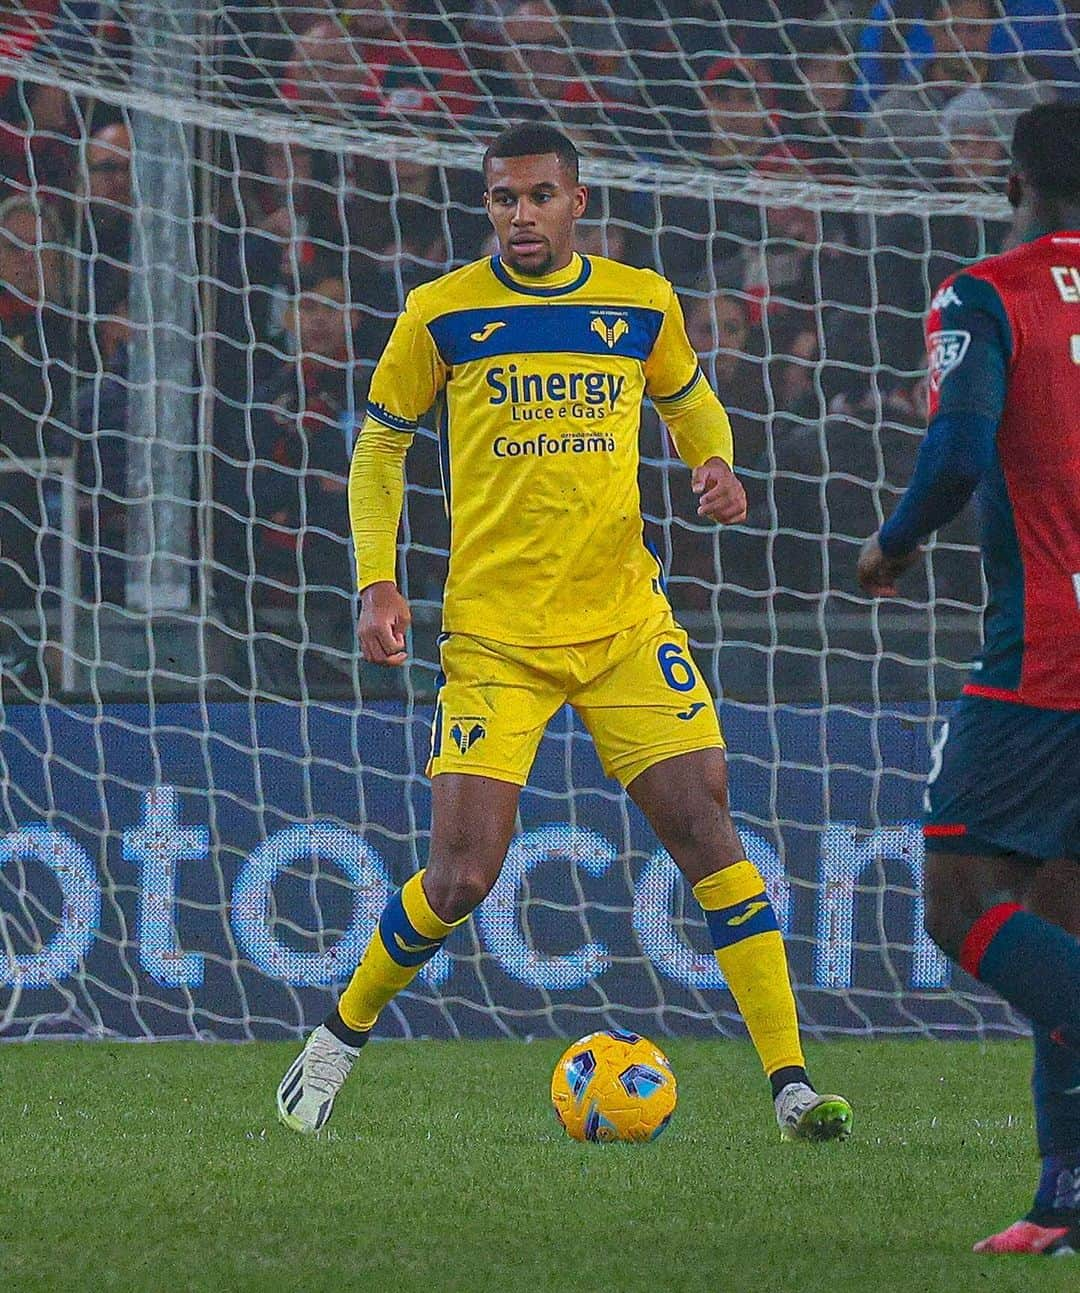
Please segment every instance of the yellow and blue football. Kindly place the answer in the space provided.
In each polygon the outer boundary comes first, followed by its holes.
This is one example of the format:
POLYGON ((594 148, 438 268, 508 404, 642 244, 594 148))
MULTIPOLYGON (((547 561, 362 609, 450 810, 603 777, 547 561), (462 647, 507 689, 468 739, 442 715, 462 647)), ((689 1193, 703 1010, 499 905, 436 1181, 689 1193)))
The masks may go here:
POLYGON ((552 1077, 551 1096, 555 1113, 568 1135, 579 1141, 602 1142, 643 1142, 655 1139, 668 1125, 677 1101, 676 1080, 666 1055, 649 1039, 634 1033, 613 1029, 590 1033, 569 1046, 557 1063, 552 1077))

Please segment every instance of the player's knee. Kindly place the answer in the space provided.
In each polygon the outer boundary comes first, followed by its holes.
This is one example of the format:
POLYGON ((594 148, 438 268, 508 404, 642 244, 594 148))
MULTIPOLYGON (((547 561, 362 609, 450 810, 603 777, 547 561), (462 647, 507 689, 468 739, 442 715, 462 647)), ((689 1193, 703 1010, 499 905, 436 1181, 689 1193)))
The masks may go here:
POLYGON ((424 880, 425 893, 432 908, 441 919, 449 923, 459 920, 470 914, 486 897, 494 882, 489 870, 468 859, 445 860, 440 863, 432 859, 426 870, 424 880))
POLYGON ((928 899, 925 906, 924 919, 924 928, 927 935, 938 948, 954 961, 958 958, 964 935, 961 922, 948 902, 940 900, 932 901, 928 899))
POLYGON ((927 861, 924 879, 924 928, 931 941, 953 960, 957 960, 965 938, 979 912, 968 899, 968 890, 949 864, 931 857, 927 861))
POLYGON ((729 822, 729 811, 726 770, 724 764, 708 766, 698 782, 685 785, 680 792, 672 793, 659 810, 653 809, 654 823, 661 837, 686 848, 707 848, 714 842, 717 831, 729 822))

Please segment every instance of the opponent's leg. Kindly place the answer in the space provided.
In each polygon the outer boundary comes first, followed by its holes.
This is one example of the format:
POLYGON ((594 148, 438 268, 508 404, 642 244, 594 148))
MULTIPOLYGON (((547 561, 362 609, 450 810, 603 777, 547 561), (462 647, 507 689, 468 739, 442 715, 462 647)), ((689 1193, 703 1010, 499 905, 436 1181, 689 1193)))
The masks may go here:
POLYGON ((726 763, 722 748, 709 748, 675 756, 652 765, 626 787, 689 882, 704 911, 717 960, 742 1015, 772 1087, 778 1121, 786 1139, 843 1139, 851 1132, 851 1107, 842 1097, 818 1095, 808 1080, 800 1041, 798 1021, 782 936, 761 875, 746 857, 728 808, 726 763))
POLYGON ((989 986, 1034 1023, 1048 1030, 1058 1042, 1080 1052, 1080 941, 1063 927, 1022 906, 1038 864, 1031 859, 930 852, 925 865, 926 930, 934 942, 970 974, 989 986))
POLYGON ((295 1131, 315 1132, 329 1120, 335 1098, 384 1006, 411 982, 423 965, 434 956, 452 930, 464 921, 495 884, 513 833, 520 790, 518 785, 486 776, 448 773, 435 776, 432 782, 432 833, 427 867, 410 878, 387 904, 360 963, 334 1010, 313 1033, 279 1085, 277 1101, 280 1120, 295 1131))
MULTIPOLYGON (((1080 1053, 1056 1041, 1049 1028, 1034 1024, 1035 1061, 1032 1084, 1042 1169, 1032 1208, 1023 1219, 975 1245, 976 1252, 1069 1255, 1080 1249, 1080 1053)), ((1036 860, 930 854, 927 863, 927 929, 947 947, 972 948, 962 929, 977 930, 988 914, 1024 902, 1027 913, 1065 937, 1080 932, 1080 894, 1074 862, 1037 864, 1036 860)), ((1020 944, 1020 962, 1038 953, 1038 945, 1020 944)))

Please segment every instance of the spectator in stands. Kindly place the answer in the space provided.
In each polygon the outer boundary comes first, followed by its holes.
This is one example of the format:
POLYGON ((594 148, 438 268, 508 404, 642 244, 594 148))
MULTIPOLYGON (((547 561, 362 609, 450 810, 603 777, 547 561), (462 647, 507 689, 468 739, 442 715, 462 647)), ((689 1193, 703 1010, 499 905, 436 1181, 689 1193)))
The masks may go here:
MULTIPOLYGON (((973 261, 1001 251, 1006 231, 1005 221, 989 221, 959 213, 923 215, 900 213, 878 219, 873 273, 878 285, 878 307, 874 314, 878 352, 887 365, 908 376, 925 366, 923 322, 930 298, 945 278, 973 261)), ((1006 166, 1005 140, 1010 134, 1014 114, 1004 107, 995 93, 976 88, 957 96, 943 113, 942 126, 948 149, 942 183, 960 190, 993 187, 1003 176, 1006 166)))
MULTIPOLYGON (((350 187, 347 215, 355 266, 353 275, 366 310, 359 346, 364 357, 378 358, 408 292, 416 286, 478 256, 489 225, 482 208, 483 186, 475 170, 441 166, 400 155, 390 160, 363 158, 357 160, 350 187)), ((411 133, 423 138, 432 120, 431 105, 419 102, 415 112, 405 113, 413 124, 411 133)), ((404 110, 399 108, 393 116, 400 117, 404 110)))
POLYGON ((1008 142, 1011 137, 1016 115, 995 91, 974 87, 956 96, 944 112, 943 127, 948 149, 946 185, 951 188, 966 190, 999 191, 1006 178, 1008 167, 1008 142))
MULTIPOLYGON (((35 187, 60 194, 70 192, 72 142, 68 124, 68 99, 64 91, 22 80, 8 73, 0 73, 0 199, 29 191, 32 172, 35 187)), ((20 4, 2 6, 5 12, 0 27, 0 54, 13 62, 46 52, 59 5, 58 0, 42 0, 32 6, 20 4)))
POLYGON ((750 302, 739 293, 723 292, 684 297, 682 302, 688 337, 700 360, 703 370, 731 417, 737 466, 741 468, 756 468, 765 448, 765 416, 768 404, 764 383, 759 333, 751 324, 750 302))
POLYGON ((62 228, 51 210, 27 196, 12 196, 0 203, 0 406, 3 410, 0 443, 0 530, 3 536, 0 563, 0 609, 32 605, 42 580, 36 541, 45 521, 41 508, 50 504, 32 476, 12 466, 20 460, 32 461, 70 455, 71 329, 63 310, 62 228))
POLYGON ((380 89, 375 72, 364 62, 358 43, 335 18, 316 21, 298 36, 282 84, 282 96, 305 112, 332 119, 367 121, 374 120, 380 103, 380 89))
MULTIPOLYGON (((711 201, 675 195, 661 197, 659 246, 663 270, 678 287, 692 287, 707 279, 712 287, 741 286, 741 260, 763 235, 762 216, 755 202, 711 201)), ((726 58, 714 61, 707 69, 700 93, 706 108, 707 131, 701 146, 708 169, 738 177, 781 146, 772 117, 773 99, 758 67, 746 61, 726 58)))
POLYGON ((433 120, 427 125, 444 127, 481 112, 482 98, 476 81, 455 40, 452 29, 432 13, 434 6, 419 4, 414 0, 346 0, 341 13, 350 36, 358 43, 360 58, 375 76, 383 108, 401 107, 407 116, 415 112, 418 104, 429 105, 433 120))
POLYGON ((283 359, 267 385, 258 394, 251 413, 251 442, 255 457, 250 496, 254 532, 254 580, 251 597, 260 630, 273 636, 256 642, 256 685, 263 689, 306 685, 318 691, 348 670, 347 660, 334 664, 327 651, 350 652, 353 579, 346 496, 350 451, 364 403, 353 363, 353 332, 356 320, 349 287, 339 272, 337 262, 315 262, 302 272, 300 290, 288 318, 298 359, 283 359))
POLYGON ((84 282, 81 294, 82 312, 92 318, 98 313, 98 297, 112 301, 117 299, 117 284, 126 284, 131 260, 131 238, 133 205, 130 132, 124 123, 114 123, 95 131, 87 145, 84 220, 81 232, 84 272, 84 282))
POLYGON ((838 30, 826 28, 802 28, 792 38, 796 53, 792 65, 798 83, 784 94, 779 119, 788 149, 817 180, 853 180, 857 174, 853 156, 861 124, 852 109, 854 65, 846 38, 838 30))
MULTIPOLYGON (((788 199, 771 203, 762 211, 764 234, 744 256, 741 287, 750 299, 753 319, 762 319, 771 330, 781 323, 786 337, 805 332, 812 334, 815 353, 820 345, 827 359, 844 358, 851 320, 868 318, 871 290, 861 223, 851 211, 805 208, 788 199)), ((760 166, 763 173, 781 180, 802 177, 802 161, 776 154, 760 166)), ((799 377, 803 370, 789 372, 791 381, 799 377)), ((828 370, 830 382, 835 371, 831 364, 828 370)), ((781 400, 780 407, 791 407, 781 400)))
POLYGON ((614 24, 600 23, 580 24, 562 16, 549 0, 516 0, 499 8, 499 19, 488 15, 474 16, 465 26, 466 33, 476 33, 472 50, 481 73, 493 112, 504 120, 549 118, 570 134, 583 152, 595 154, 616 150, 622 155, 647 147, 655 131, 655 119, 627 59, 614 24))
POLYGON ((234 0, 230 4, 218 7, 218 30, 215 34, 216 65, 225 101, 236 106, 249 107, 253 100, 278 100, 288 91, 283 76, 294 53, 297 39, 317 22, 337 18, 336 0, 279 0, 272 5, 260 0, 234 0))
POLYGON ((83 593, 90 601, 124 605, 127 573, 127 516, 129 505, 127 476, 128 342, 130 334, 126 283, 117 278, 111 285, 112 296, 99 296, 96 305, 93 376, 83 381, 77 400, 77 479, 79 483, 80 536, 83 544, 83 593))
POLYGON ((286 314, 297 289, 299 272, 317 258, 337 258, 339 275, 349 276, 353 259, 361 253, 350 247, 347 206, 351 190, 355 187, 355 159, 350 155, 316 151, 300 145, 254 142, 240 164, 249 174, 261 177, 243 185, 241 209, 222 211, 216 274, 220 287, 217 296, 215 387, 225 403, 214 422, 224 437, 241 434, 238 413, 269 378, 281 356, 290 353, 293 337, 286 325, 286 314))
MULTIPOLYGON (((1074 92, 1080 78, 1080 10, 1073 0, 996 0, 987 52, 990 63, 988 82, 997 83, 996 63, 1017 54, 1032 79, 1055 83, 1059 91, 1074 92)), ((864 111, 893 84, 918 79, 922 66, 934 58, 936 46, 935 7, 931 0, 877 0, 861 30, 856 110, 864 111)))
POLYGON ((961 91, 989 80, 992 68, 995 94, 1018 113, 1039 99, 1042 91, 1030 80, 1017 58, 992 63, 989 51, 996 6, 995 0, 940 0, 935 9, 937 44, 933 54, 920 69, 920 80, 896 85, 878 100, 866 120, 862 167, 867 175, 903 184, 937 182, 948 172, 949 150, 942 123, 944 107, 961 91))

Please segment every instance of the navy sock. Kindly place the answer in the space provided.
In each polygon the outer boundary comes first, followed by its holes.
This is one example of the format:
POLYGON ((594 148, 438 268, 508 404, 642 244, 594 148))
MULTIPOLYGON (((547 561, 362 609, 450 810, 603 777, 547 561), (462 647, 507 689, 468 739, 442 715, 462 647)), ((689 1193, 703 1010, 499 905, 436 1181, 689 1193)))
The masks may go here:
POLYGON ((1054 1155, 1044 1158, 1042 1172, 1033 1207, 1027 1219, 1045 1226, 1057 1223, 1076 1223, 1080 1216, 1080 1150, 1070 1155, 1054 1155))
POLYGON ((1035 1059, 1032 1081, 1039 1152, 1043 1158, 1055 1155, 1080 1157, 1080 1055, 1068 1048, 1055 1043, 1045 1029, 1036 1027, 1034 1031, 1035 1059))
POLYGON ((1035 1059, 1032 1081, 1039 1151, 1043 1161, 1043 1168, 1030 1218, 1036 1220, 1059 1219, 1063 1216, 1080 1214, 1080 1055, 1054 1042, 1045 1029, 1036 1028, 1034 1033, 1035 1059))
POLYGON ((356 1030, 350 1027, 343 1021, 336 1005, 329 1015, 324 1019, 323 1024, 338 1040, 349 1046, 356 1048, 364 1047, 370 1037, 370 1030, 356 1030))
POLYGON ((972 926, 961 949, 960 963, 968 973, 994 989, 1015 1008, 1049 1033, 1051 1041, 1080 1053, 1080 942, 1065 930, 1015 905, 1002 903, 986 911, 972 926))
POLYGON ((773 1072, 769 1077, 772 1094, 774 1100, 785 1086, 794 1083, 803 1083, 810 1085, 809 1079, 805 1068, 794 1066, 788 1066, 773 1072))

